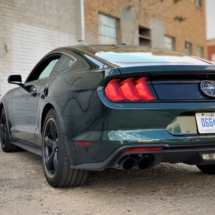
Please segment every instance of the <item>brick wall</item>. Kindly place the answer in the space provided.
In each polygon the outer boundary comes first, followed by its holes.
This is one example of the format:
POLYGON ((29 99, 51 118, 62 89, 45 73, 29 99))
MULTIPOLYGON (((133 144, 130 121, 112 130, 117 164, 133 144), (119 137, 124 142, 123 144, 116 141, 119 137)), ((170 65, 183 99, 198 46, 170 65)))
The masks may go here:
MULTIPOLYGON (((176 5, 172 6, 172 0, 167 0, 160 4, 158 8, 159 15, 149 18, 142 18, 140 21, 139 26, 151 28, 152 38, 152 47, 163 48, 164 34, 175 38, 175 50, 179 52, 185 52, 185 41, 192 43, 192 54, 195 55, 196 53, 196 45, 200 46, 204 48, 204 58, 207 58, 206 39, 206 35, 205 4, 205 0, 202 0, 202 8, 196 6, 194 0, 183 0, 176 5), (182 16, 187 18, 185 22, 179 23, 172 19, 176 16, 182 16)), ((132 44, 132 33, 135 19, 134 18, 134 14, 130 11, 125 10, 127 0, 85 0, 85 4, 86 42, 96 44, 94 43, 98 43, 98 14, 102 13, 119 19, 120 27, 120 38, 119 42, 123 41, 128 44, 132 44)), ((136 33, 135 44, 138 44, 138 38, 136 33)), ((153 10, 153 6, 152 8, 149 10, 153 10)))
POLYGON ((172 20, 165 22, 166 30, 166 34, 172 36, 176 37, 176 51, 183 52, 184 52, 185 48, 185 44, 184 46, 185 41, 192 43, 192 52, 194 56, 196 53, 196 46, 202 46, 204 49, 204 58, 208 59, 207 58, 207 51, 206 30, 205 5, 205 1, 203 0, 202 1, 202 7, 200 8, 195 5, 194 0, 186 0, 179 3, 166 12, 165 16, 169 17, 173 17, 176 15, 181 15, 186 17, 188 19, 184 22, 180 23, 178 23, 173 20, 172 20))
POLYGON ((215 55, 215 45, 210 45, 212 46, 208 46, 208 57, 209 61, 213 61, 212 60, 214 61, 214 59, 212 59, 212 55, 215 55))
POLYGON ((57 47, 69 45, 77 44, 76 29, 76 9, 75 0, 32 0, 0 0, 0 76, 0 98, 11 88, 16 86, 7 84, 7 77, 11 74, 22 74, 24 80, 37 62, 48 52, 57 47))

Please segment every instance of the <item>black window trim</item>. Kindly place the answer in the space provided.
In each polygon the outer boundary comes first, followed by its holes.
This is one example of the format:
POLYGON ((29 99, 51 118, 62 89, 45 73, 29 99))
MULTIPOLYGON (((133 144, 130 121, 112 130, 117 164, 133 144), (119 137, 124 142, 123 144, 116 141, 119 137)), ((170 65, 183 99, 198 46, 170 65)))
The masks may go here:
POLYGON ((66 72, 76 63, 77 59, 71 55, 64 52, 60 52, 61 56, 59 59, 64 55, 68 56, 69 57, 74 60, 73 64, 72 64, 66 69, 60 72, 59 73, 59 74, 52 75, 53 69, 52 71, 52 72, 51 72, 49 77, 54 77, 58 75, 66 72))
MULTIPOLYGON (((39 79, 34 80, 30 81, 28 81, 29 78, 34 72, 41 64, 42 63, 49 58, 53 57, 53 56, 57 55, 59 56, 60 54, 59 60, 62 55, 66 55, 73 59, 74 61, 74 62, 68 69, 72 67, 75 63, 78 60, 75 57, 65 52, 57 51, 59 52, 52 52, 43 57, 36 65, 32 70, 26 79, 25 83, 23 84, 28 84, 35 81, 38 81, 39 79)), ((66 68, 66 70, 62 72, 61 74, 65 72, 66 71, 68 70, 66 68)), ((53 72, 51 72, 49 77, 47 77, 47 78, 51 77, 51 73, 53 72)), ((53 77, 57 75, 53 75, 52 77, 53 77)))
POLYGON ((53 57, 56 56, 60 56, 59 59, 61 56, 61 54, 59 53, 52 53, 48 55, 47 55, 38 62, 29 75, 26 80, 25 83, 26 84, 36 81, 40 80, 39 79, 28 81, 28 80, 33 74, 42 63, 48 59, 53 57))

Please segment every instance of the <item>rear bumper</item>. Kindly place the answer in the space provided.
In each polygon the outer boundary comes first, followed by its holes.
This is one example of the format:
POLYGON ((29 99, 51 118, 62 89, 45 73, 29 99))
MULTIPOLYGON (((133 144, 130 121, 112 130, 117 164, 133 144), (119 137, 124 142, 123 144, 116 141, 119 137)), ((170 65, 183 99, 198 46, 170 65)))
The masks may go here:
POLYGON ((126 156, 134 155, 151 155, 154 157, 154 161, 153 166, 162 162, 177 163, 183 163, 191 165, 215 164, 215 160, 210 161, 206 161, 202 159, 202 154, 206 154, 215 153, 215 145, 208 144, 203 146, 202 145, 188 146, 170 146, 167 144, 161 144, 157 145, 153 144, 139 144, 137 145, 129 145, 121 147, 116 150, 107 158, 103 161, 98 163, 85 163, 74 166, 71 165, 71 168, 78 169, 82 169, 98 171, 104 170, 106 168, 111 168, 115 167, 122 158, 126 156), (161 147, 164 148, 160 151, 156 151, 150 150, 142 152, 124 152, 124 149, 133 148, 139 148, 141 147, 145 147, 143 148, 150 147, 148 148, 153 147, 153 148, 157 147, 161 147))
POLYGON ((122 157, 129 154, 121 151, 126 148, 145 147, 143 148, 152 147, 162 147, 163 151, 144 152, 144 154, 153 154, 156 159, 155 164, 162 162, 170 162, 174 163, 181 162, 189 164, 195 164, 203 162, 197 154, 208 150, 209 152, 215 150, 215 135, 176 135, 172 135, 165 129, 148 129, 144 130, 138 129, 140 130, 129 130, 107 131, 102 132, 100 131, 96 131, 86 132, 71 141, 67 144, 68 148, 68 153, 70 160, 71 168, 84 169, 101 170, 114 167, 122 157), (86 141, 91 142, 90 146, 78 146, 75 141, 86 141))
POLYGON ((195 118, 195 113, 200 112, 214 112, 215 102, 188 102, 184 103, 180 102, 174 102, 164 103, 160 102, 142 103, 113 103, 107 100, 104 94, 102 86, 97 90, 100 98, 94 99, 92 105, 84 113, 80 111, 79 115, 73 115, 69 112, 64 117, 64 121, 66 129, 65 134, 66 145, 70 162, 71 168, 95 170, 102 170, 106 168, 113 168, 127 153, 122 152, 123 148, 138 147, 163 147, 163 150, 159 152, 147 152, 147 154, 153 153, 155 157, 155 164, 162 162, 170 162, 174 163, 181 162, 189 164, 199 164, 204 163, 201 157, 201 153, 205 150, 211 152, 215 152, 215 135, 198 135, 195 118), (92 143, 90 147, 77 146, 75 141, 88 141, 92 143), (179 146, 184 148, 173 148, 179 146), (181 129, 174 129, 175 127, 181 129))

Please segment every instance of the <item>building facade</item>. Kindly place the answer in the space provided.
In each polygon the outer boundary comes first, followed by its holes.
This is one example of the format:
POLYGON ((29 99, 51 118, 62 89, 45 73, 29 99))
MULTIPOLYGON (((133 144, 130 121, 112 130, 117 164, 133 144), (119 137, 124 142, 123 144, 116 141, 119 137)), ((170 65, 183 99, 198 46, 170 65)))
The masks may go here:
MULTIPOLYGON (((143 4, 150 2, 153 4, 145 10, 140 13, 136 13, 129 0, 36 0, 0 0, 0 98, 10 89, 16 86, 7 84, 7 77, 12 74, 21 74, 24 81, 37 62, 48 52, 57 47, 78 44, 82 43, 87 44, 118 44, 122 43, 147 46, 155 48, 162 48, 197 56, 207 58, 206 41, 205 0, 183 0, 173 6, 172 0, 166 0, 162 2, 154 0, 142 0, 143 4), (179 22, 176 16, 186 17, 185 21, 179 22), (159 2, 155 5, 154 6, 154 2, 159 2)), ((136 7, 137 12, 139 7, 136 7)), ((139 0, 134 1, 139 2, 139 0)))
POLYGON ((114 44, 124 42, 130 44, 150 46, 154 48, 163 48, 201 57, 207 58, 206 41, 206 33, 205 4, 205 0, 183 0, 176 4, 173 4, 173 0, 159 1, 152 0, 142 1, 142 7, 144 8, 138 15, 138 10, 141 6, 138 0, 133 1, 136 5, 131 4, 132 1, 122 0, 85 0, 85 25, 86 42, 95 44, 96 43, 114 44), (139 21, 136 26, 134 26, 137 19, 139 15, 139 21), (180 20, 180 17, 187 18, 184 20, 180 20), (134 33, 134 27, 136 28, 134 33))
POLYGON ((21 74, 24 81, 37 62, 48 52, 57 47, 77 44, 79 43, 76 11, 79 9, 76 0, 30 0, 0 0, 0 76, 0 98, 11 88, 16 86, 7 83, 8 76, 12 74, 21 74))
POLYGON ((213 40, 209 40, 207 44, 208 46, 208 60, 214 62, 215 64, 215 39, 211 39, 213 40))

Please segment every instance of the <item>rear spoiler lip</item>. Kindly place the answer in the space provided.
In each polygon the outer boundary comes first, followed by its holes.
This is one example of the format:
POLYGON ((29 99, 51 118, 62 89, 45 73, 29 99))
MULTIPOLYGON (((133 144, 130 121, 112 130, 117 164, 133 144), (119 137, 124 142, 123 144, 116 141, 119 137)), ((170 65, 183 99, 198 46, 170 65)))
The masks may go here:
POLYGON ((213 64, 209 65, 150 65, 129 67, 119 68, 120 73, 123 75, 132 75, 140 73, 150 73, 151 75, 155 74, 158 75, 159 73, 162 74, 181 74, 189 72, 189 74, 205 74, 203 73, 211 74, 215 74, 215 65, 211 65, 213 64))

